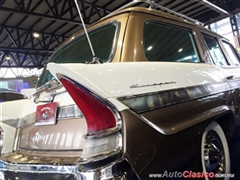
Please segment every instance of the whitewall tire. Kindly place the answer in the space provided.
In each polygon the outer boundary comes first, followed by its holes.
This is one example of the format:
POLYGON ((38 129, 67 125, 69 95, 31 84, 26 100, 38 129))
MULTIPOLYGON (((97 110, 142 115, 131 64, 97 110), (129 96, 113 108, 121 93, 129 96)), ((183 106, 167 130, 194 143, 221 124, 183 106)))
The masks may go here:
MULTIPOLYGON (((202 137, 201 146, 201 156, 202 168, 204 173, 209 173, 211 172, 215 174, 230 174, 230 157, 228 145, 225 135, 221 127, 217 122, 213 121, 208 126, 205 130, 202 137)), ((205 178, 207 180, 212 178, 205 178)), ((224 178, 218 178, 220 179, 224 179, 224 178)), ((229 179, 230 178, 226 178, 225 179, 229 179)))

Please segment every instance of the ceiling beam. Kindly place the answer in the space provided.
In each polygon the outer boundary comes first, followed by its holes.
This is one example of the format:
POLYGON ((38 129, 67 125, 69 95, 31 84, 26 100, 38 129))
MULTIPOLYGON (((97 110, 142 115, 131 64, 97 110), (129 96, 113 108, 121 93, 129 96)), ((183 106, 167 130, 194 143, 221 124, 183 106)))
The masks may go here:
POLYGON ((53 53, 54 51, 55 50, 43 49, 29 48, 22 48, 8 47, 0 47, 0 51, 6 51, 6 50, 10 52, 30 52, 28 51, 37 52, 42 52, 53 53))
POLYGON ((50 55, 49 53, 39 53, 25 52, 21 52, 15 51, 17 52, 9 51, 0 51, 0 64, 1 68, 4 67, 16 67, 27 68, 36 68, 43 67, 46 63, 50 55), (6 55, 11 57, 11 59, 10 60, 6 60, 6 55), (20 59, 20 56, 22 56, 22 59, 20 59))
POLYGON ((26 15, 33 16, 37 17, 42 18, 53 20, 61 21, 62 22, 66 22, 72 24, 81 24, 81 22, 77 20, 64 18, 56 16, 46 15, 38 13, 26 11, 27 10, 21 10, 9 8, 4 7, 0 7, 0 11, 6 11, 14 13, 24 14, 26 15))
POLYGON ((69 37, 63 36, 55 35, 55 33, 39 33, 41 37, 38 39, 39 38, 34 38, 32 33, 35 31, 30 31, 27 29, 19 28, 15 28, 11 26, 5 26, 7 25, 2 26, 0 25, 1 29, 6 31, 7 35, 6 37, 2 37, 0 44, 2 44, 1 49, 4 50, 12 49, 17 48, 18 51, 30 51, 28 50, 34 51, 49 52, 53 52, 54 48, 64 41, 64 40, 68 38, 69 37), (8 46, 3 46, 6 39, 6 38, 10 38, 12 42, 12 44, 8 46), (23 33, 20 35, 19 31, 20 29, 23 33), (12 36, 12 32, 13 34, 15 31, 15 37, 12 36), (39 45, 41 47, 36 47, 39 45), (37 45, 36 43, 32 42, 37 42, 37 45))

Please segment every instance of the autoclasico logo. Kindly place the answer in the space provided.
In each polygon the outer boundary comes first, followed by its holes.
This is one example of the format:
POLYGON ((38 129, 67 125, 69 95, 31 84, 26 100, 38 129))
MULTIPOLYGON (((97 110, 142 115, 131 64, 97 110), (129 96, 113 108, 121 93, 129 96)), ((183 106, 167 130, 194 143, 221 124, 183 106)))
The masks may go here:
POLYGON ((191 171, 177 172, 179 171, 172 172, 164 171, 164 173, 159 174, 149 174, 149 178, 187 178, 185 179, 192 178, 210 178, 208 179, 215 178, 234 178, 235 176, 235 174, 216 174, 213 172, 197 172, 191 171))

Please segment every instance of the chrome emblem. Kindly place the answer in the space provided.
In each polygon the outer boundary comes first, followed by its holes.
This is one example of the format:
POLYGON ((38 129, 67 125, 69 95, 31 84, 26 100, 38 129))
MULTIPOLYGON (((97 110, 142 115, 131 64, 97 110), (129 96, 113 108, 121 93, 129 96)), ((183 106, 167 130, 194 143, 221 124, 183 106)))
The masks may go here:
POLYGON ((162 82, 158 83, 146 84, 135 84, 130 86, 130 88, 139 88, 153 86, 159 86, 171 84, 175 84, 177 82, 172 81, 170 82, 162 82))
POLYGON ((42 115, 42 117, 45 121, 47 118, 49 113, 47 112, 49 111, 45 111, 42 115))

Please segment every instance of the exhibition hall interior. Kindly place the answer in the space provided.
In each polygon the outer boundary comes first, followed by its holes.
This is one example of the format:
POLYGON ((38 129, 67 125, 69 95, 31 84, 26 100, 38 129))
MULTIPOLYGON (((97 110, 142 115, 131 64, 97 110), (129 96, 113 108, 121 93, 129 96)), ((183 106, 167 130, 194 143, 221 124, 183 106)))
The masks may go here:
POLYGON ((240 0, 0 0, 0 180, 112 180, 195 179, 240 180, 240 0))

